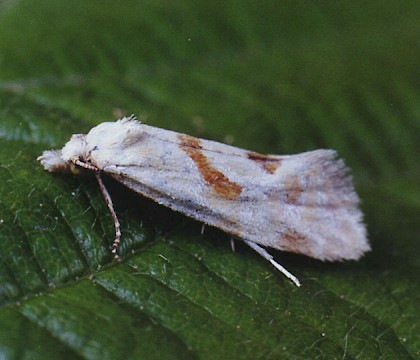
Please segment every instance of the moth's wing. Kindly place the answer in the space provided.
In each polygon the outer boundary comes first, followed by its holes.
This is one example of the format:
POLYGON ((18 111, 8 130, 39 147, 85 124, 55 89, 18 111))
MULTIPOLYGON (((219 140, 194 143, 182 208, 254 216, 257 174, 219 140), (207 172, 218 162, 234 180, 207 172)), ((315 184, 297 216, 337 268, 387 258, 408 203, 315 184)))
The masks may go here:
POLYGON ((210 192, 211 205, 205 211, 202 220, 237 236, 256 243, 282 250, 302 254, 323 260, 332 260, 357 259, 370 249, 360 209, 358 196, 354 191, 352 180, 342 160, 336 159, 336 153, 332 150, 318 150, 291 156, 265 156, 238 149, 242 154, 222 156, 204 142, 202 152, 212 166, 227 175, 230 182, 242 188, 240 195, 235 199, 224 199, 219 196, 214 196, 214 191, 210 192))
POLYGON ((185 135, 142 125, 141 134, 132 133, 132 140, 126 138, 120 144, 104 149, 97 148, 92 153, 92 161, 97 166, 133 190, 162 204, 205 223, 219 228, 238 237, 263 245, 286 251, 299 253, 323 260, 357 259, 369 249, 361 213, 358 207, 358 198, 353 189, 352 182, 342 161, 337 159, 333 150, 319 150, 291 156, 266 156, 214 142, 195 138, 185 135))
MULTIPOLYGON (((330 150, 318 150, 296 155, 285 158, 275 175, 276 179, 267 194, 267 203, 268 213, 260 215, 266 219, 261 224, 260 228, 269 227, 269 233, 273 235, 268 242, 262 237, 260 244, 291 252, 304 254, 318 259, 331 261, 360 258, 365 252, 370 250, 365 227, 362 221, 362 213, 359 208, 359 199, 353 188, 352 180, 342 160, 337 160, 335 151, 330 150)), ((253 233, 254 241, 258 243, 258 234, 253 233)))

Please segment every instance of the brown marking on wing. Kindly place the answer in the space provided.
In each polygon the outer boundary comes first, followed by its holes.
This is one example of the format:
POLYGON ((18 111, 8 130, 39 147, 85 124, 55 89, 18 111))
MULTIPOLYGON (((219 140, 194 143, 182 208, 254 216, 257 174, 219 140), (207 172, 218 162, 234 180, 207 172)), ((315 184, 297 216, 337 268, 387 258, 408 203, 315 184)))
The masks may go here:
POLYGON ((256 162, 266 171, 271 174, 273 174, 277 169, 280 165, 281 160, 265 155, 254 152, 249 152, 247 153, 248 159, 252 160, 256 162))
POLYGON ((193 161, 197 167, 205 181, 212 186, 213 190, 218 194, 223 197, 230 200, 236 199, 242 191, 242 187, 234 182, 230 181, 223 173, 213 167, 210 162, 202 151, 202 148, 200 139, 184 134, 179 134, 178 137, 181 142, 180 146, 182 150, 186 152, 193 161))
POLYGON ((280 241, 282 248, 290 252, 307 254, 311 252, 312 245, 310 240, 302 234, 294 230, 290 229, 282 233, 280 237, 280 241))
POLYGON ((303 185, 297 175, 293 175, 286 181, 284 185, 284 189, 286 193, 286 199, 285 199, 288 204, 296 205, 299 204, 299 200, 300 200, 305 190, 303 185))

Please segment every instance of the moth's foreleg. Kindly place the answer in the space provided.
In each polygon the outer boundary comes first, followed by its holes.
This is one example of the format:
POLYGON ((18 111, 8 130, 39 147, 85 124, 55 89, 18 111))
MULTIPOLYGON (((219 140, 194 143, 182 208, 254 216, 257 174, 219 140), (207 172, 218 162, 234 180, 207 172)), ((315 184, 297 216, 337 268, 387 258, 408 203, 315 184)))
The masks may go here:
POLYGON ((120 223, 114 209, 113 203, 108 191, 105 186, 101 178, 100 173, 99 171, 95 171, 95 176, 98 182, 101 191, 107 205, 109 209, 114 222, 115 230, 115 238, 113 243, 111 247, 111 251, 114 256, 115 259, 118 259, 119 257, 117 253, 120 242, 121 236, 120 223))

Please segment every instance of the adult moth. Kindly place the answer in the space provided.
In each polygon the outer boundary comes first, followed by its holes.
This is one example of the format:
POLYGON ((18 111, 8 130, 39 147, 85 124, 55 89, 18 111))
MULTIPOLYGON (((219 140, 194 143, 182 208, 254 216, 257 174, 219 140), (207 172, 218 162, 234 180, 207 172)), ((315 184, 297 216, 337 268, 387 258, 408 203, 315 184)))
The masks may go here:
POLYGON ((94 127, 86 134, 74 134, 61 150, 47 150, 38 158, 46 170, 53 172, 79 172, 83 169, 94 172, 115 222, 116 236, 111 250, 116 256, 121 235, 119 222, 112 205, 112 201, 100 177, 100 173, 106 173, 136 192, 172 209, 212 226, 219 228, 243 241, 265 258, 299 287, 299 280, 278 263, 273 258, 262 246, 304 255, 326 261, 357 260, 370 249, 365 228, 358 205, 359 199, 353 188, 352 180, 342 160, 336 159, 336 151, 322 149, 294 155, 265 155, 216 142, 142 124, 132 116, 123 118, 114 122, 104 122, 94 127))

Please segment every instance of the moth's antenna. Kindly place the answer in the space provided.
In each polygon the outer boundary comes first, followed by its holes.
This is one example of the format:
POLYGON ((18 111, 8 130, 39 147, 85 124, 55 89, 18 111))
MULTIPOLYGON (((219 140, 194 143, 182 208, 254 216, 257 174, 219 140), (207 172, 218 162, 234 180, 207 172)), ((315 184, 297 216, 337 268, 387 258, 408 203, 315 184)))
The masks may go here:
POLYGON ((108 191, 105 186, 100 175, 100 171, 95 171, 95 176, 99 185, 101 191, 107 205, 109 209, 114 222, 115 230, 115 239, 111 247, 111 251, 114 255, 114 258, 117 259, 119 258, 117 251, 120 243, 121 235, 120 227, 120 223, 117 216, 113 206, 113 203, 108 191))

